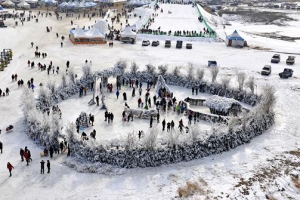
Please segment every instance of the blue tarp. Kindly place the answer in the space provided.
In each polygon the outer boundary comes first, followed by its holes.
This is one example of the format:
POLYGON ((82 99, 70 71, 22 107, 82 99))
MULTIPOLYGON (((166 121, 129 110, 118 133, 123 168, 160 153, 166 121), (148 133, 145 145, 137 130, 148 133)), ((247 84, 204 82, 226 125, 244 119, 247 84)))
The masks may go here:
POLYGON ((235 30, 232 34, 227 36, 227 39, 230 40, 239 40, 244 41, 244 39, 240 36, 236 30, 235 30))

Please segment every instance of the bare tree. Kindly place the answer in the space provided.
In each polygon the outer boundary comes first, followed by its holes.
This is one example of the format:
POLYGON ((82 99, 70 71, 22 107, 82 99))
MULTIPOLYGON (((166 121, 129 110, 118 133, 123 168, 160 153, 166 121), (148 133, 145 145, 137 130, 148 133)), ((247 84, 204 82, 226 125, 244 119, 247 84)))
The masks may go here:
POLYGON ((144 136, 144 144, 147 149, 151 149, 152 150, 154 149, 156 145, 158 132, 159 132, 155 126, 154 128, 152 128, 149 133, 149 134, 144 136))
POLYGON ((201 82, 204 76, 204 68, 198 68, 196 74, 197 72, 197 77, 201 82))
POLYGON ((168 137, 169 145, 171 146, 178 145, 179 141, 179 134, 176 130, 172 130, 168 132, 166 133, 168 133, 168 137))
POLYGON ((247 75, 243 72, 238 71, 236 72, 237 76, 237 79, 239 87, 239 90, 242 90, 243 88, 246 76, 247 75))
POLYGON ((175 77, 179 77, 180 73, 180 68, 181 67, 177 66, 173 69, 173 74, 175 77))
POLYGON ((190 136, 192 143, 194 143, 198 140, 199 132, 199 128, 194 126, 192 126, 189 131, 190 136))
POLYGON ((168 65, 166 64, 164 65, 159 65, 158 68, 159 74, 163 76, 164 75, 166 74, 168 69, 168 65))
POLYGON ((49 89, 52 94, 56 91, 56 86, 55 82, 49 81, 47 83, 48 90, 49 89))
POLYGON ((249 78, 247 82, 246 81, 246 86, 249 87, 250 91, 251 89, 252 94, 254 94, 255 80, 253 76, 249 77, 249 78))
POLYGON ((210 70, 212 78, 212 82, 215 82, 218 74, 219 72, 219 68, 217 67, 214 67, 210 68, 210 70))
POLYGON ((135 60, 133 63, 132 61, 131 68, 131 74, 135 76, 137 75, 137 70, 138 72, 139 66, 136 64, 135 60))
POLYGON ((195 68, 193 64, 194 63, 188 63, 188 72, 187 76, 190 81, 193 81, 195 77, 194 74, 195 68))

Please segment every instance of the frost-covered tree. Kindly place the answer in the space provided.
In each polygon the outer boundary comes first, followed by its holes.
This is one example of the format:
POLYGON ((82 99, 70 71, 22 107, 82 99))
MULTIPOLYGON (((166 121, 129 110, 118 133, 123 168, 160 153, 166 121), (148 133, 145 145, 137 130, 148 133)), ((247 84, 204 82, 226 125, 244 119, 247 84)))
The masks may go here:
POLYGON ((164 65, 159 65, 158 68, 159 75, 162 75, 163 76, 167 73, 168 69, 168 65, 166 64, 164 65))
POLYGON ((246 86, 251 90, 252 94, 254 94, 255 80, 253 76, 250 76, 247 82, 246 81, 246 86))
POLYGON ((233 133, 235 128, 240 124, 239 119, 235 117, 231 117, 230 119, 229 117, 228 125, 228 129, 229 133, 233 133))
POLYGON ((60 119, 58 114, 54 114, 52 115, 51 128, 51 134, 52 132, 51 139, 51 143, 54 144, 58 143, 59 140, 58 140, 61 134, 61 130, 62 126, 61 119, 60 119))
POLYGON ((131 74, 135 76, 137 75, 137 70, 138 72, 139 67, 134 60, 131 65, 131 74))
POLYGON ((263 112, 268 113, 273 112, 274 105, 276 101, 275 92, 275 88, 273 86, 267 85, 263 87, 263 94, 259 105, 263 112))
POLYGON ((48 87, 41 86, 39 91, 38 98, 40 102, 43 106, 43 107, 47 108, 45 107, 50 107, 51 105, 51 94, 52 94, 48 87))
POLYGON ((225 94, 226 96, 226 91, 229 86, 229 81, 230 83, 231 77, 227 75, 221 78, 221 80, 222 84, 224 88, 225 94))
POLYGON ((197 77, 201 82, 204 76, 204 68, 198 68, 196 72, 197 76, 197 77))
POLYGON ((243 131, 247 130, 246 129, 247 122, 249 121, 249 113, 245 111, 243 111, 241 117, 242 115, 241 119, 241 123, 243 131))
POLYGON ((117 62, 115 65, 115 68, 118 68, 120 71, 120 75, 123 75, 124 74, 127 67, 127 62, 125 61, 127 60, 121 59, 118 61, 117 62))
POLYGON ((69 68, 68 72, 68 76, 71 83, 75 83, 76 77, 76 75, 73 67, 72 67, 70 68, 69 68))
POLYGON ((26 87, 23 90, 21 98, 21 104, 22 108, 25 118, 25 120, 28 116, 30 111, 34 111, 36 110, 36 106, 35 101, 32 90, 31 90, 26 87))
POLYGON ((193 81, 194 81, 195 75, 194 76, 195 70, 195 68, 193 63, 188 63, 188 71, 187 76, 188 80, 193 81))
POLYGON ((75 134, 76 128, 74 123, 68 123, 65 128, 66 136, 66 140, 67 138, 68 143, 73 143, 77 142, 77 136, 75 134))
POLYGON ((134 132, 134 131, 132 132, 127 134, 127 136, 125 140, 125 149, 126 151, 130 151, 134 149, 136 145, 136 138, 134 132))
POLYGON ((179 144, 179 135, 178 131, 174 130, 170 130, 172 131, 167 132, 169 145, 172 147, 173 146, 175 146, 179 144))
POLYGON ((145 135, 144 140, 144 144, 146 148, 152 150, 156 147, 157 139, 158 132, 159 132, 156 127, 155 127, 151 129, 149 133, 145 135))
POLYGON ((195 143, 198 139, 199 133, 200 135, 199 130, 200 130, 199 127, 193 126, 191 126, 189 130, 189 132, 190 138, 192 143, 195 143))
POLYGON ((61 76, 61 85, 63 88, 67 87, 68 83, 67 77, 66 74, 62 73, 61 76))
POLYGON ((210 70, 212 78, 212 82, 215 82, 218 74, 219 72, 219 68, 217 67, 211 67, 210 70))
POLYGON ((146 66, 146 70, 148 74, 152 76, 155 75, 155 66, 151 64, 147 64, 146 66))
POLYGON ((180 67, 179 66, 175 66, 175 67, 172 72, 172 73, 175 77, 179 77, 180 75, 180 67))
POLYGON ((82 68, 84 76, 85 77, 87 78, 90 74, 91 76, 92 71, 91 73, 91 65, 86 64, 86 66, 85 64, 82 68))
POLYGON ((237 76, 237 79, 239 87, 239 90, 242 90, 243 88, 246 76, 247 75, 243 72, 238 71, 236 72, 237 76))
POLYGON ((56 90, 56 85, 54 81, 48 81, 47 84, 47 88, 50 90, 51 94, 54 94, 56 90))

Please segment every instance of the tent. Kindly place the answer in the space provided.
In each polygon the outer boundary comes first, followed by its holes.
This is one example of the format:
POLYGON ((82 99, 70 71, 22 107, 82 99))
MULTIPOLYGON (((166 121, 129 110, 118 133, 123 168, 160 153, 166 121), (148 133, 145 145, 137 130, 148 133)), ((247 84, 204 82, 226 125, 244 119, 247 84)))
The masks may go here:
POLYGON ((232 33, 232 34, 227 36, 226 39, 226 45, 228 46, 239 47, 243 47, 244 45, 245 40, 240 36, 236 30, 232 33))
POLYGON ((99 32, 99 30, 97 28, 93 27, 93 28, 86 32, 86 35, 89 37, 90 41, 95 41, 93 42, 98 41, 105 41, 105 36, 99 32))
POLYGON ((86 35, 82 29, 78 26, 77 26, 76 30, 73 32, 74 38, 88 38, 90 37, 86 35))
POLYGON ((30 9, 30 5, 29 4, 24 1, 26 0, 24 0, 20 3, 16 5, 19 7, 25 9, 30 9))
POLYGON ((104 36, 107 32, 108 34, 108 24, 106 20, 102 19, 98 20, 94 25, 94 27, 98 29, 100 33, 102 33, 104 36))
POLYGON ((125 42, 135 43, 136 39, 136 33, 132 31, 130 27, 125 27, 124 31, 120 34, 120 41, 125 42))
MULTIPOLYGON (((4 0, 6 1, 2 3, 2 5, 7 6, 15 7, 14 6, 16 5, 10 0, 4 0)), ((1 9, 0 8, 0 10, 1 10, 1 9)))

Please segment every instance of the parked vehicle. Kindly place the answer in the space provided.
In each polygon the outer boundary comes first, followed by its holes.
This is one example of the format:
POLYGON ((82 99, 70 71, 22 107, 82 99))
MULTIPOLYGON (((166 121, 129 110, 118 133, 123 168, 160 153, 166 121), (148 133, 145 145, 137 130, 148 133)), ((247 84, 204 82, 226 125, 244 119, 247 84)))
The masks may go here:
POLYGON ((191 43, 187 43, 186 45, 186 49, 192 49, 192 44, 191 43))
POLYGON ((272 58, 271 59, 271 63, 279 63, 280 61, 280 55, 278 54, 274 54, 272 58))
POLYGON ((269 65, 265 65, 262 70, 261 73, 261 75, 270 75, 271 73, 271 66, 269 65))
POLYGON ((152 41, 152 46, 156 46, 155 47, 159 45, 159 41, 152 41))
POLYGON ((171 40, 166 40, 165 42, 165 46, 166 48, 170 48, 171 46, 171 40))
POLYGON ((288 56, 287 61, 286 59, 286 64, 291 65, 293 65, 295 61, 295 56, 288 56))
POLYGON ((176 48, 181 49, 182 47, 183 41, 178 40, 176 44, 176 48))
POLYGON ((143 41, 142 42, 142 46, 146 46, 150 45, 150 41, 149 40, 145 40, 143 41))
POLYGON ((208 61, 208 67, 215 66, 217 66, 217 62, 215 61, 208 61))
POLYGON ((280 78, 287 78, 292 77, 293 73, 293 70, 288 68, 285 68, 283 72, 279 73, 280 78))

